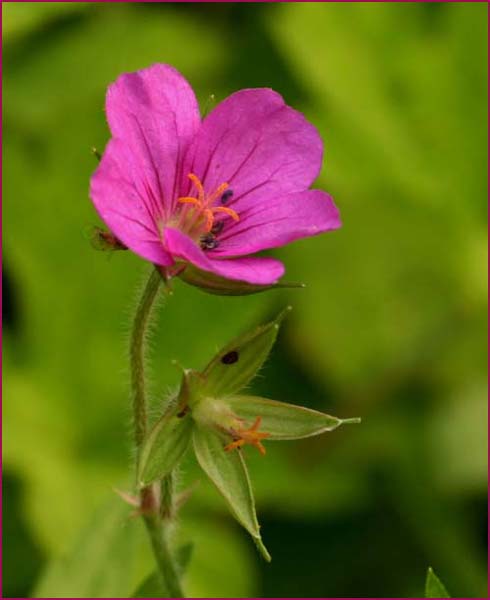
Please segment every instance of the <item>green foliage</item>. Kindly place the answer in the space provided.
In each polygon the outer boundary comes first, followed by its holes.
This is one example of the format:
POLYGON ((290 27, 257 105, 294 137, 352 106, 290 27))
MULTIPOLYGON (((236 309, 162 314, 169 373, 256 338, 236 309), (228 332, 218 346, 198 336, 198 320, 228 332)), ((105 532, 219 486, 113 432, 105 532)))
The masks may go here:
POLYGON ((239 522, 251 535, 256 543, 259 550, 266 560, 270 562, 270 556, 261 539, 260 530, 255 511, 255 504, 248 471, 241 452, 223 452, 224 441, 222 436, 207 428, 201 427, 196 427, 193 436, 195 452, 200 465, 226 500, 234 515, 239 522))
POLYGON ((253 421, 259 414, 261 418, 261 429, 269 434, 268 439, 285 440, 298 439, 320 434, 334 429, 342 423, 341 419, 302 407, 262 398, 250 396, 233 396, 227 399, 227 403, 236 415, 248 421, 253 421))
POLYGON ((249 284, 245 282, 234 280, 228 280, 219 276, 198 269, 192 265, 188 265, 181 276, 182 280, 191 285, 195 286, 208 293, 213 294, 227 296, 240 296, 260 293, 274 289, 300 288, 304 287, 303 284, 281 282, 269 286, 249 284))
POLYGON ((172 409, 163 415, 157 422, 144 443, 138 467, 138 484, 142 487, 164 477, 174 469, 187 449, 191 439, 193 424, 192 420, 188 414, 180 417, 175 414, 178 409, 172 409))
MULTIPOLYGON (((237 450, 247 442, 257 447, 264 456, 266 452, 259 440, 266 438, 291 440, 317 435, 332 430, 346 422, 361 422, 358 418, 343 420, 312 410, 267 399, 249 396, 229 396, 232 392, 238 391, 253 379, 266 360, 276 339, 280 322, 289 311, 290 306, 273 321, 235 339, 216 354, 202 373, 191 370, 184 370, 177 402, 171 402, 143 442, 138 464, 138 485, 142 488, 158 480, 162 480, 176 470, 193 436, 197 461, 225 498, 238 521, 252 536, 259 550, 266 560, 270 562, 270 555, 263 545, 255 511, 255 502, 246 466, 241 451, 235 451, 234 444, 238 444, 237 450)), ((166 489, 165 481, 162 481, 162 490, 166 489)))
POLYGON ((141 574, 142 565, 139 555, 146 540, 142 535, 142 525, 139 519, 131 518, 128 510, 118 498, 98 511, 70 552, 56 561, 51 563, 35 588, 34 596, 44 598, 61 598, 84 597, 98 598, 111 597, 127 597, 141 574))
POLYGON ((162 583, 162 579, 159 573, 153 572, 142 582, 131 596, 133 598, 168 598, 172 596, 162 583))
POLYGON ((200 390, 202 395, 208 395, 212 397, 220 397, 238 392, 253 379, 268 357, 276 339, 281 321, 292 308, 288 307, 274 320, 267 324, 259 327, 255 330, 239 336, 219 351, 203 371, 203 383, 200 390))
POLYGON ((432 568, 429 566, 427 573, 425 588, 425 598, 450 598, 449 594, 442 583, 434 572, 432 568))
MULTIPOLYGON (((214 93, 218 101, 239 87, 272 86, 317 126, 326 143, 324 168, 316 185, 333 193, 344 222, 341 230, 274 252, 287 266, 287 281, 305 281, 304 290, 278 290, 244 298, 211 297, 178 282, 152 337, 154 414, 161 415, 165 387, 179 384, 171 359, 203 369, 211 353, 290 302, 294 307, 273 354, 249 392, 344 416, 363 415, 363 427, 340 428, 334 435, 286 444, 270 444, 266 459, 251 451, 248 456, 263 531, 275 560, 264 569, 205 479, 179 516, 184 533, 197 542, 185 583, 191 597, 312 596, 410 597, 420 593, 420 573, 432 559, 455 597, 486 595, 486 513, 487 473, 486 389, 487 7, 485 3, 287 3, 265 4, 31 3, 3 2, 4 64, 3 242, 4 252, 3 455, 7 486, 20 481, 19 495, 4 504, 4 521, 19 527, 4 533, 4 596, 29 596, 38 570, 23 568, 31 560, 48 562, 67 552, 109 491, 127 479, 130 464, 126 340, 133 292, 145 268, 130 252, 100 253, 92 249, 84 231, 99 222, 87 197, 88 180, 96 165, 90 147, 104 148, 108 135, 103 109, 106 85, 120 74, 159 61, 172 63, 190 79, 201 101, 214 93), (370 556, 365 555, 364 540, 370 539, 370 556), (382 555, 385 569, 376 569, 382 555)), ((201 475, 189 452, 179 484, 184 488, 201 475)), ((130 595, 154 566, 149 559, 125 593, 130 595)))

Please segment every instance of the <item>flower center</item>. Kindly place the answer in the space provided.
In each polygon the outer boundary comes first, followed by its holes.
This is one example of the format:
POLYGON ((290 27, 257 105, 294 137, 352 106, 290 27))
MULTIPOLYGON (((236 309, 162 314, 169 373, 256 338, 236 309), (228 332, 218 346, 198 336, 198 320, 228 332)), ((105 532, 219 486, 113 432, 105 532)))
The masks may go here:
POLYGON ((241 448, 244 444, 249 444, 257 448, 262 455, 266 454, 265 448, 261 442, 261 440, 265 439, 271 435, 265 432, 260 432, 259 429, 262 418, 259 415, 255 420, 251 427, 245 428, 240 427, 236 429, 230 427, 230 432, 235 440, 224 447, 225 451, 230 451, 234 449, 241 448))
POLYGON ((187 175, 194 185, 196 196, 179 197, 177 202, 183 205, 180 211, 177 225, 179 229, 200 243, 202 249, 208 250, 216 248, 218 244, 216 237, 222 230, 224 224, 222 220, 216 222, 216 215, 221 213, 229 216, 235 221, 239 220, 238 214, 232 209, 222 205, 212 206, 219 197, 224 204, 231 196, 233 191, 229 190, 229 184, 225 182, 218 186, 216 190, 210 194, 206 194, 202 182, 194 173, 187 175))

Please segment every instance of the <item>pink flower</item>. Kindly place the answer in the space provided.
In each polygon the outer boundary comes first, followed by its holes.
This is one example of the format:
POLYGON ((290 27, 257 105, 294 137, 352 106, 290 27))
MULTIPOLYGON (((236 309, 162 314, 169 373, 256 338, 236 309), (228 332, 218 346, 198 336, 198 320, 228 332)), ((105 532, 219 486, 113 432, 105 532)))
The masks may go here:
POLYGON ((169 65, 157 64, 141 71, 122 75, 109 87, 106 100, 106 113, 112 136, 91 182, 90 195, 100 216, 116 237, 138 255, 175 273, 190 263, 200 270, 224 278, 262 285, 274 284, 284 273, 284 265, 274 258, 249 256, 259 251, 284 245, 297 239, 317 234, 340 227, 339 213, 330 196, 321 190, 307 190, 320 172, 323 144, 316 129, 298 112, 287 106, 280 95, 269 89, 245 89, 231 95, 202 120, 193 90, 180 73, 169 65))

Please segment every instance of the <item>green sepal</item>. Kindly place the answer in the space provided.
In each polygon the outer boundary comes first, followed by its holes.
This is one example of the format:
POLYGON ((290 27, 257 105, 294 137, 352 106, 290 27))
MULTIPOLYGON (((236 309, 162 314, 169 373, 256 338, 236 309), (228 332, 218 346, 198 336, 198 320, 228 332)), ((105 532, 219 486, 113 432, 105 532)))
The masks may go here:
POLYGON ((303 288, 306 286, 301 283, 278 283, 270 285, 255 285, 242 281, 227 279, 206 271, 201 270, 190 264, 188 264, 178 276, 186 283, 198 288, 207 293, 215 295, 236 296, 255 294, 273 289, 290 288, 303 288))
POLYGON ((195 404, 198 402, 201 395, 204 379, 202 374, 192 369, 182 369, 183 372, 181 384, 177 399, 178 407, 178 413, 184 413, 195 404))
POLYGON ((427 573, 425 587, 425 598, 449 598, 451 597, 444 586, 431 567, 429 567, 427 573))
POLYGON ((232 513, 239 523, 249 532, 263 557, 267 561, 272 560, 261 539, 259 526, 256 515, 254 499, 248 472, 240 451, 225 452, 224 448, 227 439, 209 428, 196 426, 193 435, 194 447, 197 459, 200 465, 225 499, 232 513))
POLYGON ((288 306, 275 320, 252 331, 239 336, 220 350, 203 371, 203 384, 201 390, 202 396, 221 397, 232 394, 242 389, 256 374, 267 358, 276 339, 280 323, 285 316, 292 309, 288 306))
POLYGON ((143 444, 138 467, 138 485, 143 487, 164 477, 172 471, 182 457, 189 445, 194 422, 189 414, 182 414, 178 412, 178 407, 173 407, 156 422, 143 444))
POLYGON ((269 434, 268 440, 291 440, 315 436, 335 429, 345 422, 360 422, 360 419, 348 419, 344 420, 324 413, 303 407, 254 396, 231 396, 226 399, 226 403, 234 414, 248 422, 253 422, 257 417, 261 417, 260 430, 269 434))

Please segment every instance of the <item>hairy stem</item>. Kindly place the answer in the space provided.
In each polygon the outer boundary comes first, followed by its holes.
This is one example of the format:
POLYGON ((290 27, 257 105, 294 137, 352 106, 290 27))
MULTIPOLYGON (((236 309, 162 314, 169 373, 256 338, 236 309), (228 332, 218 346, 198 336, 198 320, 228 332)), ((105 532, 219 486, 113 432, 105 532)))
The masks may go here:
MULTIPOLYGON (((157 296, 162 281, 162 277, 156 268, 151 272, 145 285, 135 313, 130 340, 130 366, 134 431, 134 436, 138 460, 142 444, 145 438, 148 426, 147 417, 147 404, 145 386, 145 339, 157 296)), ((184 598, 178 573, 168 540, 168 524, 162 517, 160 494, 155 484, 142 489, 140 493, 140 507, 151 542, 156 562, 166 590, 172 598, 184 598)), ((165 501, 166 505, 171 506, 173 502, 171 496, 166 496, 165 501)), ((172 494, 173 490, 170 485, 166 494, 172 494)))
POLYGON ((147 424, 147 411, 145 389, 145 339, 148 325, 150 321, 154 304, 162 279, 161 275, 155 267, 151 273, 145 285, 135 313, 130 341, 130 360, 132 399, 134 425, 134 436, 138 456, 142 442, 146 436, 147 424))
POLYGON ((142 506, 145 524, 150 537, 151 542, 158 569, 162 578, 165 589, 171 598, 184 598, 176 563, 170 548, 168 537, 168 522, 162 519, 158 507, 157 496, 155 486, 148 486, 142 490, 141 495, 142 506))

